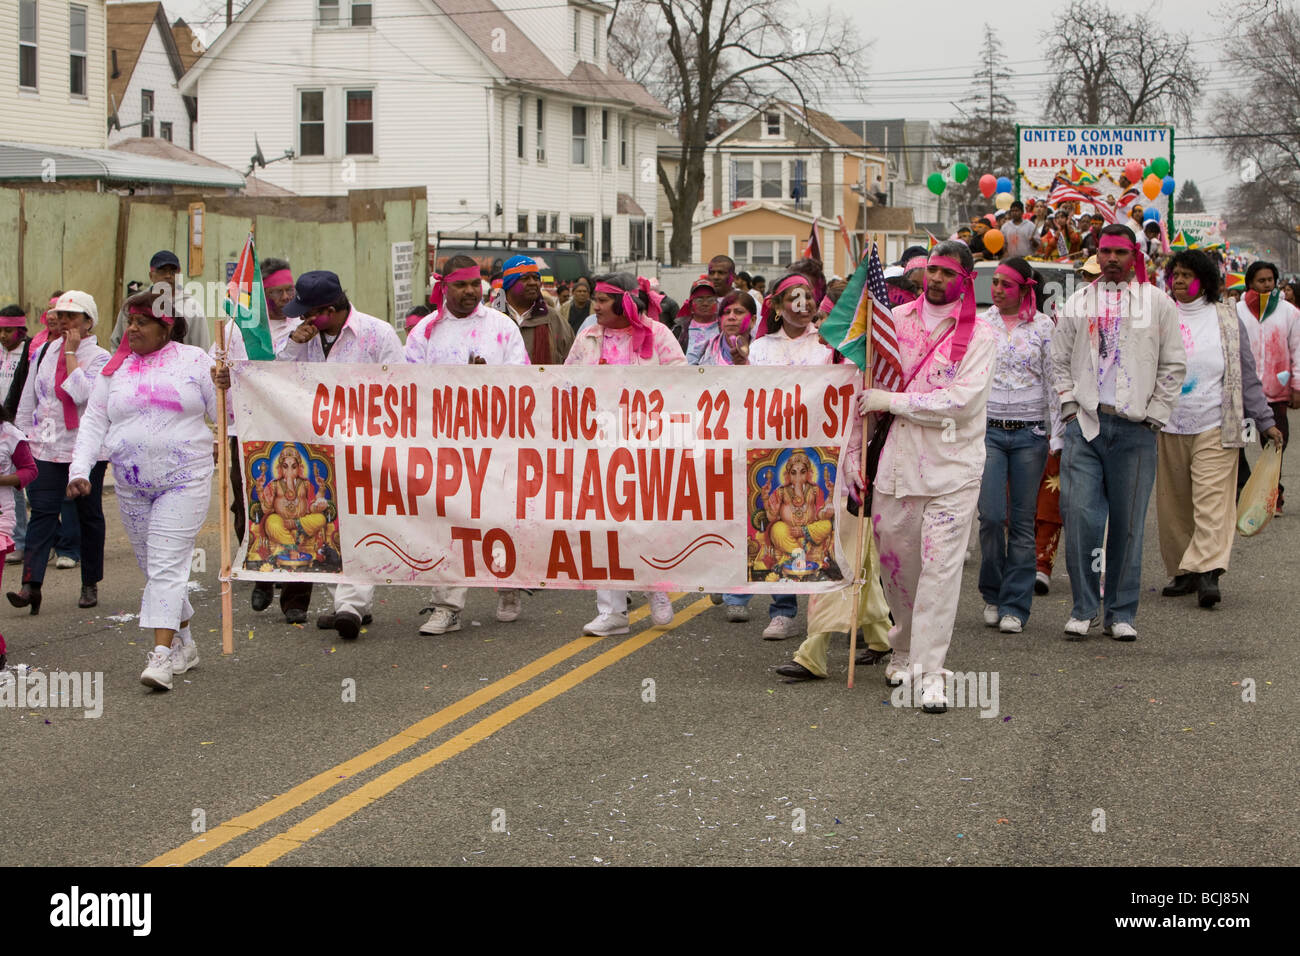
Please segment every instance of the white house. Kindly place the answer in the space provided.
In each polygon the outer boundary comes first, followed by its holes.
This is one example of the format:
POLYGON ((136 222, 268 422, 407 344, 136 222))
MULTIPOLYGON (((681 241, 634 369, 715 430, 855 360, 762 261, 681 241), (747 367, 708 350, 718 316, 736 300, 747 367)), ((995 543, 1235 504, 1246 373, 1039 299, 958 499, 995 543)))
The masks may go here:
POLYGON ((427 185, 430 238, 440 231, 569 231, 583 235, 591 263, 648 257, 654 238, 656 127, 668 113, 644 88, 626 79, 607 61, 605 34, 610 6, 586 0, 344 0, 253 0, 181 80, 181 92, 198 97, 204 111, 196 151, 237 168, 248 163, 256 141, 268 161, 292 151, 293 157, 266 166, 262 178, 301 194, 340 194, 349 189, 427 185))
POLYGON ((849 259, 839 223, 857 236, 870 226, 864 194, 886 170, 886 158, 870 149, 860 137, 825 113, 775 98, 759 106, 711 140, 705 166, 704 199, 693 226, 693 260, 703 262, 718 254, 730 255, 742 269, 768 273, 799 258, 814 223, 818 228, 826 274, 846 273, 849 259))
POLYGON ((110 146, 127 139, 157 137, 187 149, 194 149, 194 128, 197 118, 197 104, 194 96, 182 96, 176 84, 187 69, 186 60, 193 62, 201 51, 183 21, 178 21, 176 29, 185 31, 179 38, 169 24, 161 2, 112 3, 107 7, 109 117, 116 116, 118 128, 110 129, 107 140, 110 146), (188 44, 183 52, 177 41, 188 44))
POLYGON ((0 11, 0 95, 0 141, 84 148, 102 148, 106 145, 104 105, 106 101, 105 54, 105 0, 1 0, 0 11))

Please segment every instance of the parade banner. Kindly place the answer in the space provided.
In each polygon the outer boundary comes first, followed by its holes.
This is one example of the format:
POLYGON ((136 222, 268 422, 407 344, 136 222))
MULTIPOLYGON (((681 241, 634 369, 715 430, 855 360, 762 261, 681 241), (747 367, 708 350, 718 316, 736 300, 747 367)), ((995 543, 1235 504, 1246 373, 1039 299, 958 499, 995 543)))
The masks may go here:
POLYGON ((1119 198, 1121 191, 1117 183, 1127 164, 1138 161, 1146 169, 1157 157, 1163 157, 1172 168, 1174 131, 1171 126, 1154 125, 1150 126, 1018 126, 1017 131, 1018 198, 1046 198, 1055 177, 1061 175, 1069 184, 1090 186, 1100 191, 1103 197, 1119 198))
POLYGON ((841 445, 859 420, 852 401, 861 381, 856 367, 373 366, 324 363, 233 363, 231 395, 240 447, 249 526, 231 577, 247 580, 303 580, 383 585, 461 585, 485 587, 656 589, 704 592, 803 593, 837 590, 854 578, 837 544, 836 482, 841 445))
POLYGON ((1210 249, 1222 247, 1226 241, 1226 223, 1221 217, 1205 212, 1175 213, 1173 217, 1173 226, 1170 234, 1172 239, 1181 234, 1187 248, 1195 248, 1210 249))

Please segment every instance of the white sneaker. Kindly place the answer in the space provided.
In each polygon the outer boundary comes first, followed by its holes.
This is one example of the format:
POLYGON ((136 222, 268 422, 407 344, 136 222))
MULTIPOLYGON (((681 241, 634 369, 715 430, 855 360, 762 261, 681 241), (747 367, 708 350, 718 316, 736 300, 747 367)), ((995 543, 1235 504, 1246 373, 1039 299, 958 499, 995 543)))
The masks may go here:
POLYGON ((989 604, 985 604, 983 608, 983 618, 986 626, 993 627, 997 627, 999 623, 999 614, 997 606, 989 604))
POLYGON ((1067 636, 1066 640, 1080 640, 1087 636, 1089 630, 1097 624, 1097 619, 1087 620, 1071 618, 1067 621, 1064 629, 1067 636))
POLYGON ((1021 633, 1023 630, 1023 622, 1018 618, 1012 615, 1005 615, 1001 619, 998 625, 1000 632, 1009 634, 1014 633, 1021 633))
POLYGON ((1110 637, 1115 640, 1125 642, 1135 641, 1137 638, 1137 633, 1135 628, 1131 623, 1123 622, 1115 622, 1104 630, 1105 635, 1110 637))
POLYGON ((763 639, 775 641, 787 639, 796 635, 797 629, 793 618, 782 615, 771 618, 769 625, 762 634, 763 639))
POLYGON ((56 568, 61 569, 71 569, 77 567, 78 562, 73 558, 66 556, 59 556, 56 561, 56 568))
POLYGON ((156 647, 148 654, 146 666, 140 677, 142 684, 164 690, 171 690, 173 686, 173 678, 172 651, 156 647))
POLYGON ((173 641, 171 655, 172 671, 175 676, 181 675, 196 667, 199 662, 199 657, 196 644, 186 645, 178 638, 173 641))
POLYGON ((910 661, 908 656, 904 656, 894 653, 885 668, 884 674, 887 687, 897 687, 905 683, 910 683, 912 678, 910 661))
POLYGON ((1035 583, 1035 593, 1041 595, 1047 595, 1050 591, 1050 576, 1042 571, 1036 572, 1035 583))
POLYGON ((744 605, 727 605, 726 609, 727 621, 734 623, 747 623, 750 619, 750 613, 748 607, 744 605))
POLYGON ((593 636, 606 636, 629 633, 628 619, 626 614, 622 615, 603 613, 584 626, 582 634, 593 636))
POLYGON ((666 592, 650 592, 648 596, 652 621, 656 626, 663 627, 671 623, 674 614, 671 600, 666 592))
POLYGON ((921 683, 921 693, 920 698, 922 710, 928 713, 945 713, 948 707, 948 702, 946 696, 946 682, 944 673, 928 673, 923 676, 921 683))
POLYGON ((6 564, 22 564, 24 560, 24 552, 20 550, 10 552, 6 559, 6 564))
POLYGON ((518 589, 503 589, 498 592, 498 603, 496 613, 496 619, 500 622, 512 622, 518 618, 521 607, 518 589))
POLYGON ((421 635, 439 635, 460 630, 459 612, 443 607, 434 607, 429 617, 419 630, 421 635))

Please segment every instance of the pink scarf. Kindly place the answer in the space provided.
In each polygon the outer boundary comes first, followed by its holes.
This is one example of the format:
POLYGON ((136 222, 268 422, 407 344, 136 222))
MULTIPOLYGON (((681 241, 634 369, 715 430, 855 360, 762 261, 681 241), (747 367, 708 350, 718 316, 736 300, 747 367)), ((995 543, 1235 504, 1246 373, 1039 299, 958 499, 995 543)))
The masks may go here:
POLYGON ((434 326, 445 316, 444 304, 445 288, 448 283, 476 280, 481 282, 481 271, 477 266, 469 267, 467 266, 446 275, 435 274, 433 288, 429 298, 430 305, 434 310, 430 315, 424 334, 426 339, 430 339, 434 326))
MULTIPOLYGON (((1025 278, 1019 272, 1004 263, 995 269, 994 274, 1017 286, 1020 290, 1019 309, 1015 317, 1016 321, 1032 321, 1037 310, 1034 289, 1036 282, 1033 278, 1025 278)), ((1013 326, 1009 322, 1008 331, 1013 326)))
POLYGON ((628 319, 631 327, 633 352, 645 361, 653 355, 654 348, 653 337, 653 329, 647 317, 642 316, 631 293, 607 282, 599 282, 593 291, 615 297, 621 297, 623 316, 628 319))
POLYGON ((963 358, 971 340, 977 319, 973 273, 965 271, 960 262, 950 257, 931 255, 926 265, 933 265, 955 272, 962 287, 956 296, 951 295, 952 283, 946 291, 946 302, 960 301, 950 358, 954 364, 959 364, 963 358))

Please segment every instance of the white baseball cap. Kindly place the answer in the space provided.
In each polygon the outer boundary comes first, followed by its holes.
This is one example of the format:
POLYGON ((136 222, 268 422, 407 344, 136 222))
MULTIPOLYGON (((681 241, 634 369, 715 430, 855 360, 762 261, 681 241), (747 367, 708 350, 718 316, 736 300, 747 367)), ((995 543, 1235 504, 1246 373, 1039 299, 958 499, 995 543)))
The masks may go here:
POLYGON ((84 291, 71 290, 63 293, 53 306, 53 311, 81 312, 90 317, 92 323, 98 323, 97 307, 92 296, 84 291))

